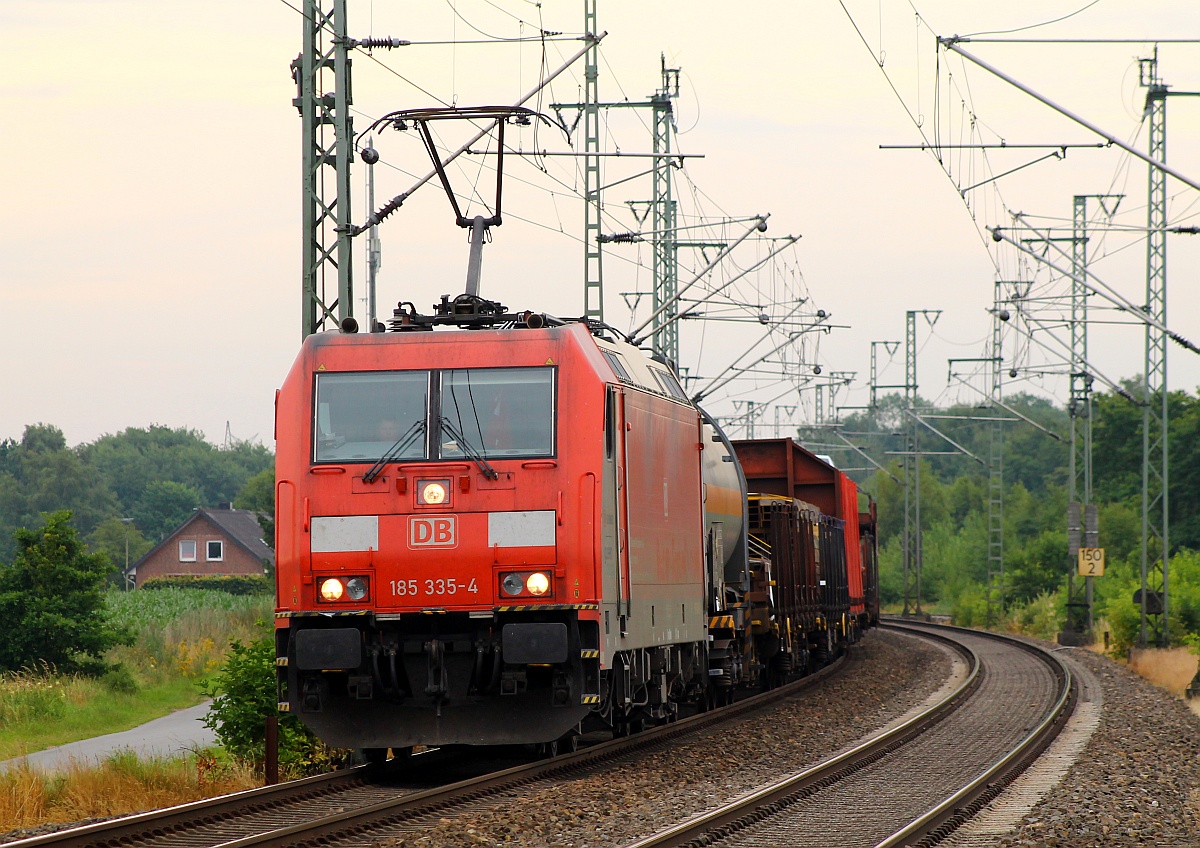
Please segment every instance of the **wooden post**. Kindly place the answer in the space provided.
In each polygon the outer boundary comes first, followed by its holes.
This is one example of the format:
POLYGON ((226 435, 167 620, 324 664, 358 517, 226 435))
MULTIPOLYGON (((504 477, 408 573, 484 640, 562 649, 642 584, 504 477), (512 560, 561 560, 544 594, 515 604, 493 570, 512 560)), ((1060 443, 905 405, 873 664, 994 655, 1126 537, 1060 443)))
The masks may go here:
POLYGON ((278 756, 278 716, 267 716, 265 720, 265 753, 264 768, 266 785, 272 785, 279 782, 278 756))

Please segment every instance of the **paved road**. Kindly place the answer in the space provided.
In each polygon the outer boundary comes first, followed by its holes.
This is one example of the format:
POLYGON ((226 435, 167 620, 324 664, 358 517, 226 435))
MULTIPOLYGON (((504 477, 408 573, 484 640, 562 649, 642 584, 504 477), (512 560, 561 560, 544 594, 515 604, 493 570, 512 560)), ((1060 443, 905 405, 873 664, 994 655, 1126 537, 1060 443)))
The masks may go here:
POLYGON ((207 712, 211 702, 207 701, 199 705, 178 711, 130 730, 87 739, 48 749, 19 758, 0 761, 0 771, 5 771, 23 760, 44 771, 52 771, 64 768, 74 761, 79 763, 100 761, 110 754, 122 749, 131 749, 144 756, 168 756, 186 751, 198 746, 214 745, 216 741, 214 732, 202 724, 201 720, 207 712))

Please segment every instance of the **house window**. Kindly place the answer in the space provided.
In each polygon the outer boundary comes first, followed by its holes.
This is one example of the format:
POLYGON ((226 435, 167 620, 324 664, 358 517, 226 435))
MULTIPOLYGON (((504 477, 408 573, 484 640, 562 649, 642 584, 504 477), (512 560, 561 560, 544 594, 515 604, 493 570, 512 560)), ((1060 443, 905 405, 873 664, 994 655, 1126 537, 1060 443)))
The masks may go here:
POLYGON ((196 540, 179 540, 179 560, 182 562, 195 562, 197 557, 196 540))
POLYGON ((211 540, 206 542, 206 561, 223 561, 223 541, 219 540, 211 540))

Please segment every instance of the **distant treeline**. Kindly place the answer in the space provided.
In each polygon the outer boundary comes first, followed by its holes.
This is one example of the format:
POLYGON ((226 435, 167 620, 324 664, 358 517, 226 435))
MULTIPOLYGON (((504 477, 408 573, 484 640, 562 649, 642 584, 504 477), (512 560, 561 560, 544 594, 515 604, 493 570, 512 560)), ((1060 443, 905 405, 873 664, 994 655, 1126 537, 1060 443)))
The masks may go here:
MULTIPOLYGON (((988 487, 992 410, 983 405, 939 407, 918 400, 924 419, 950 440, 921 427, 919 446, 932 454, 921 458, 921 522, 923 530, 922 600, 926 604, 957 615, 962 624, 979 623, 988 573, 988 487)), ((1067 410, 1041 397, 1018 394, 1003 399, 1012 412, 997 408, 994 413, 1005 418, 1003 444, 1004 557, 1008 600, 1019 606, 1050 598, 1061 611, 1068 568, 1066 515, 1069 489, 1071 420, 1067 410)), ((1116 393, 1096 393, 1093 399, 1093 501, 1099 505, 1100 544, 1108 552, 1109 576, 1097 581, 1099 615, 1109 601, 1124 608, 1140 579, 1143 408, 1116 393)), ((1169 539, 1172 555, 1182 555, 1179 569, 1191 569, 1189 552, 1200 550, 1200 398, 1182 391, 1169 394, 1169 539)), ((802 440, 818 453, 831 453, 842 468, 865 468, 851 473, 878 500, 883 600, 894 604, 902 599, 902 537, 904 526, 904 488, 886 473, 869 468, 869 462, 826 429, 802 432, 802 440)), ((906 450, 904 398, 894 395, 881 399, 877 409, 844 418, 840 433, 896 477, 903 479, 901 460, 894 454, 906 450)), ((1172 579, 1173 618, 1181 630, 1200 631, 1200 591, 1172 579)), ((1137 381, 1124 386, 1134 398, 1142 393, 1137 381)))
POLYGON ((41 526, 43 513, 70 509, 73 524, 92 552, 105 554, 114 569, 124 567, 127 549, 130 563, 137 560, 198 507, 212 507, 227 501, 240 508, 273 511, 274 454, 262 445, 239 442, 222 449, 206 441, 198 431, 163 427, 133 428, 70 448, 61 430, 49 424, 27 425, 20 440, 0 440, 0 563, 10 562, 15 551, 14 530, 41 526))

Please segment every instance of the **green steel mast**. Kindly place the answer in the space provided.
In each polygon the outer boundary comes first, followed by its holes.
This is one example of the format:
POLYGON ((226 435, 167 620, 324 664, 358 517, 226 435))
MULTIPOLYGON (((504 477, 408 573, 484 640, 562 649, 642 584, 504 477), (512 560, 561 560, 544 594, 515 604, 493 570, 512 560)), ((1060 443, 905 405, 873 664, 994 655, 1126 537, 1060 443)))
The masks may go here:
POLYGON ((353 313, 352 283, 350 169, 352 138, 349 47, 346 38, 346 0, 304 0, 303 51, 292 66, 299 95, 293 102, 301 114, 303 139, 302 290, 302 338, 325 328, 326 322, 338 324, 353 313))

